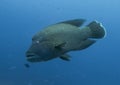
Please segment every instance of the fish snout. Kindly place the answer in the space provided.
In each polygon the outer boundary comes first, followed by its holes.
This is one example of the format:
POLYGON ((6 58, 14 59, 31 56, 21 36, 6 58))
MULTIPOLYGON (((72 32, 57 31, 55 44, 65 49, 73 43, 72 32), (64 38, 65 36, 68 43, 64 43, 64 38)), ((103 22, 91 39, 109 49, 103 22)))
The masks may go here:
POLYGON ((34 53, 30 51, 27 51, 26 54, 27 61, 32 62, 38 62, 42 61, 41 57, 34 53))
POLYGON ((26 53, 26 57, 27 61, 32 62, 34 61, 35 55, 34 53, 27 51, 26 53))
POLYGON ((26 57, 29 58, 35 56, 35 54, 29 51, 26 52, 26 57))

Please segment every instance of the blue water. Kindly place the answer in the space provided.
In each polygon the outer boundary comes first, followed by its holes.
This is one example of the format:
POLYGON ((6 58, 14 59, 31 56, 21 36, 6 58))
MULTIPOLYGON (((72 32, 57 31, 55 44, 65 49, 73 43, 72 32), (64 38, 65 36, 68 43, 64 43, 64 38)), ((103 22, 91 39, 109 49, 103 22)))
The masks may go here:
POLYGON ((0 0, 0 85, 120 85, 120 1, 118 0, 0 0), (93 20, 96 20, 102 23, 106 29, 107 33, 106 37, 104 39, 98 40, 99 41, 87 49, 82 51, 71 52, 69 53, 72 57, 70 62, 67 62, 60 59, 55 59, 47 62, 30 64, 30 68, 26 68, 23 64, 27 62, 25 57, 25 53, 31 43, 31 37, 37 32, 48 25, 53 24, 60 21, 72 19, 76 19, 74 18, 82 18, 87 20, 87 23, 93 20))

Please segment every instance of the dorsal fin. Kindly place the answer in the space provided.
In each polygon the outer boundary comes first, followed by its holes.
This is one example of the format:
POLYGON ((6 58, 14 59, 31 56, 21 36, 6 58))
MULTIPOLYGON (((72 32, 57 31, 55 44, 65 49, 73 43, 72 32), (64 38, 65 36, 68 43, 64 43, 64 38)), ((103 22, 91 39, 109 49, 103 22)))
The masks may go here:
POLYGON ((69 24, 79 27, 85 22, 85 19, 73 19, 75 20, 71 20, 60 22, 62 23, 69 24))

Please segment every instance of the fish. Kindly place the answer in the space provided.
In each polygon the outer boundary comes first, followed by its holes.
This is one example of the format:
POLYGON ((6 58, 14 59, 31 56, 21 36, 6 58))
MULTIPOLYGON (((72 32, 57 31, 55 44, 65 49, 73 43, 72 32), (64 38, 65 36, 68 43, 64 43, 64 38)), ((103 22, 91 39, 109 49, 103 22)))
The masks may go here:
POLYGON ((27 63, 26 63, 23 65, 27 68, 29 68, 31 66, 27 63))
POLYGON ((66 61, 70 61, 70 57, 71 57, 68 53, 72 51, 84 50, 85 49, 89 47, 95 43, 96 43, 96 41, 105 37, 106 33, 106 31, 103 25, 97 21, 96 20, 92 21, 88 24, 84 26, 82 26, 85 22, 87 20, 83 19, 72 19, 74 20, 69 20, 56 23, 48 26, 36 33, 32 38, 32 43, 31 45, 26 52, 26 57, 27 61, 34 63, 35 62, 43 62, 58 58, 59 58, 66 61))

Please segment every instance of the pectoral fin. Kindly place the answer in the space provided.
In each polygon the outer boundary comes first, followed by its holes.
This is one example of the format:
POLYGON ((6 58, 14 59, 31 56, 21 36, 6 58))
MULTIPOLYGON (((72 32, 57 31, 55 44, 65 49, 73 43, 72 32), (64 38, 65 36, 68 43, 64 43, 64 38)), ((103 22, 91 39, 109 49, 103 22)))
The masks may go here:
POLYGON ((63 49, 66 43, 64 42, 55 46, 56 49, 61 50, 63 49))
POLYGON ((70 56, 67 54, 62 55, 60 57, 61 59, 66 61, 70 61, 70 56))

